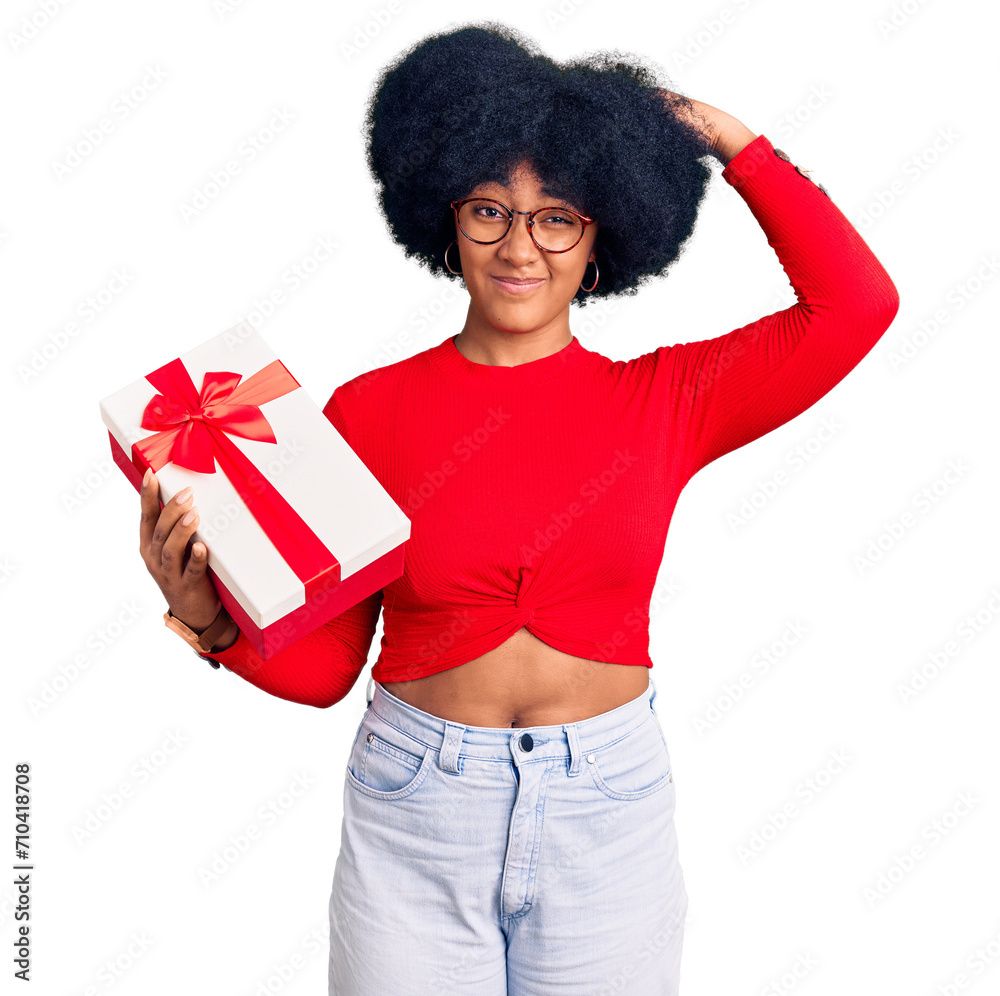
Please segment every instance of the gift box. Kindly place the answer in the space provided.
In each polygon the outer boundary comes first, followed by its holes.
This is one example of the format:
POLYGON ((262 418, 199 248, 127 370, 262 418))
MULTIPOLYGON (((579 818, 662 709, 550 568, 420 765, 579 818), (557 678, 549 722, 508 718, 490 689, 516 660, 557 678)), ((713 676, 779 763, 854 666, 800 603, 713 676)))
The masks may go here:
POLYGON ((194 536, 208 547, 208 568, 222 603, 263 658, 270 657, 402 575, 411 522, 258 334, 240 324, 179 356, 100 402, 102 420, 107 426, 113 458, 138 491, 147 466, 158 475, 161 505, 190 485, 200 521, 194 536))

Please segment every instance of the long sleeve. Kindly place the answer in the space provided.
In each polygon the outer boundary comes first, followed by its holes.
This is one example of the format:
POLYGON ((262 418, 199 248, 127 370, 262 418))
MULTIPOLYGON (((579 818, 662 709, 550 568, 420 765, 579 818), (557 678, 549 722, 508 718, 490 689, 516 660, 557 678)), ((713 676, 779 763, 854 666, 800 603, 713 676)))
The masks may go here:
MULTIPOLYGON (((242 678, 271 695, 302 704, 323 708, 331 706, 346 696, 365 667, 381 609, 383 594, 381 589, 265 661, 242 632, 232 646, 221 651, 206 655, 242 678)), ((331 398, 323 412, 346 441, 351 442, 342 412, 331 398)))
POLYGON ((380 590, 265 661, 241 631, 232 647, 207 655, 240 677, 271 695, 302 704, 323 708, 331 706, 347 695, 365 666, 379 617, 383 594, 380 590))
POLYGON ((729 162, 721 175, 745 200, 790 280, 798 303, 716 338, 662 347, 654 352, 657 376, 667 378, 669 431, 683 481, 713 460, 779 427, 816 403, 854 368, 882 336, 898 312, 899 297, 892 280, 850 222, 825 193, 763 135, 758 135, 729 162))

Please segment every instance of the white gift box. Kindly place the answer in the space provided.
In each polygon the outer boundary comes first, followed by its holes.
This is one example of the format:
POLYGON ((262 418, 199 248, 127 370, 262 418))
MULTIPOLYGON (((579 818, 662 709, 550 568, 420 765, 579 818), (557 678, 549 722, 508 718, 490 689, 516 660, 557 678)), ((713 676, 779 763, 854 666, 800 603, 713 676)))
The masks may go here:
POLYGON ((205 342, 101 401, 101 416, 109 432, 113 458, 138 491, 146 467, 152 465, 159 481, 161 504, 189 485, 200 516, 194 538, 207 544, 209 570, 222 603, 264 659, 270 657, 403 574, 404 543, 410 536, 410 520, 257 333, 239 325, 205 342), (239 435, 250 425, 257 438, 239 435))

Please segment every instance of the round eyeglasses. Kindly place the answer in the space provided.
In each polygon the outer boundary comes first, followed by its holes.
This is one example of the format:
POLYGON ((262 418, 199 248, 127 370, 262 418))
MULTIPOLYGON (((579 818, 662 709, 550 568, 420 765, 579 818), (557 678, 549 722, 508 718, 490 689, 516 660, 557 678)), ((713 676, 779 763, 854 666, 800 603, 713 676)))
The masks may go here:
POLYGON ((485 245, 499 242, 508 234, 515 214, 528 215, 528 232, 535 246, 544 252, 561 253, 574 248, 581 240, 587 225, 592 224, 595 219, 556 206, 544 207, 531 212, 512 210, 497 200, 484 198, 468 198, 451 202, 461 231, 470 241, 485 245))

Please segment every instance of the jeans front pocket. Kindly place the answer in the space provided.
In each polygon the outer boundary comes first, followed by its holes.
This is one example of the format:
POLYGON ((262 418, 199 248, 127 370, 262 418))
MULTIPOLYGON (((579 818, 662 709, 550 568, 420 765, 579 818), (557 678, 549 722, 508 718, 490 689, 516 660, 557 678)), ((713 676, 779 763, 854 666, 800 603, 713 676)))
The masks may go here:
POLYGON ((406 798, 418 789, 428 774, 433 758, 433 750, 386 724, 370 712, 358 732, 346 773, 347 784, 357 791, 373 798, 389 800, 406 798))
POLYGON ((671 760, 655 716, 652 712, 641 724, 623 737, 600 749, 588 752, 584 756, 584 762, 591 772, 594 781, 599 790, 613 800, 626 801, 642 799, 672 784, 673 778, 671 760))

